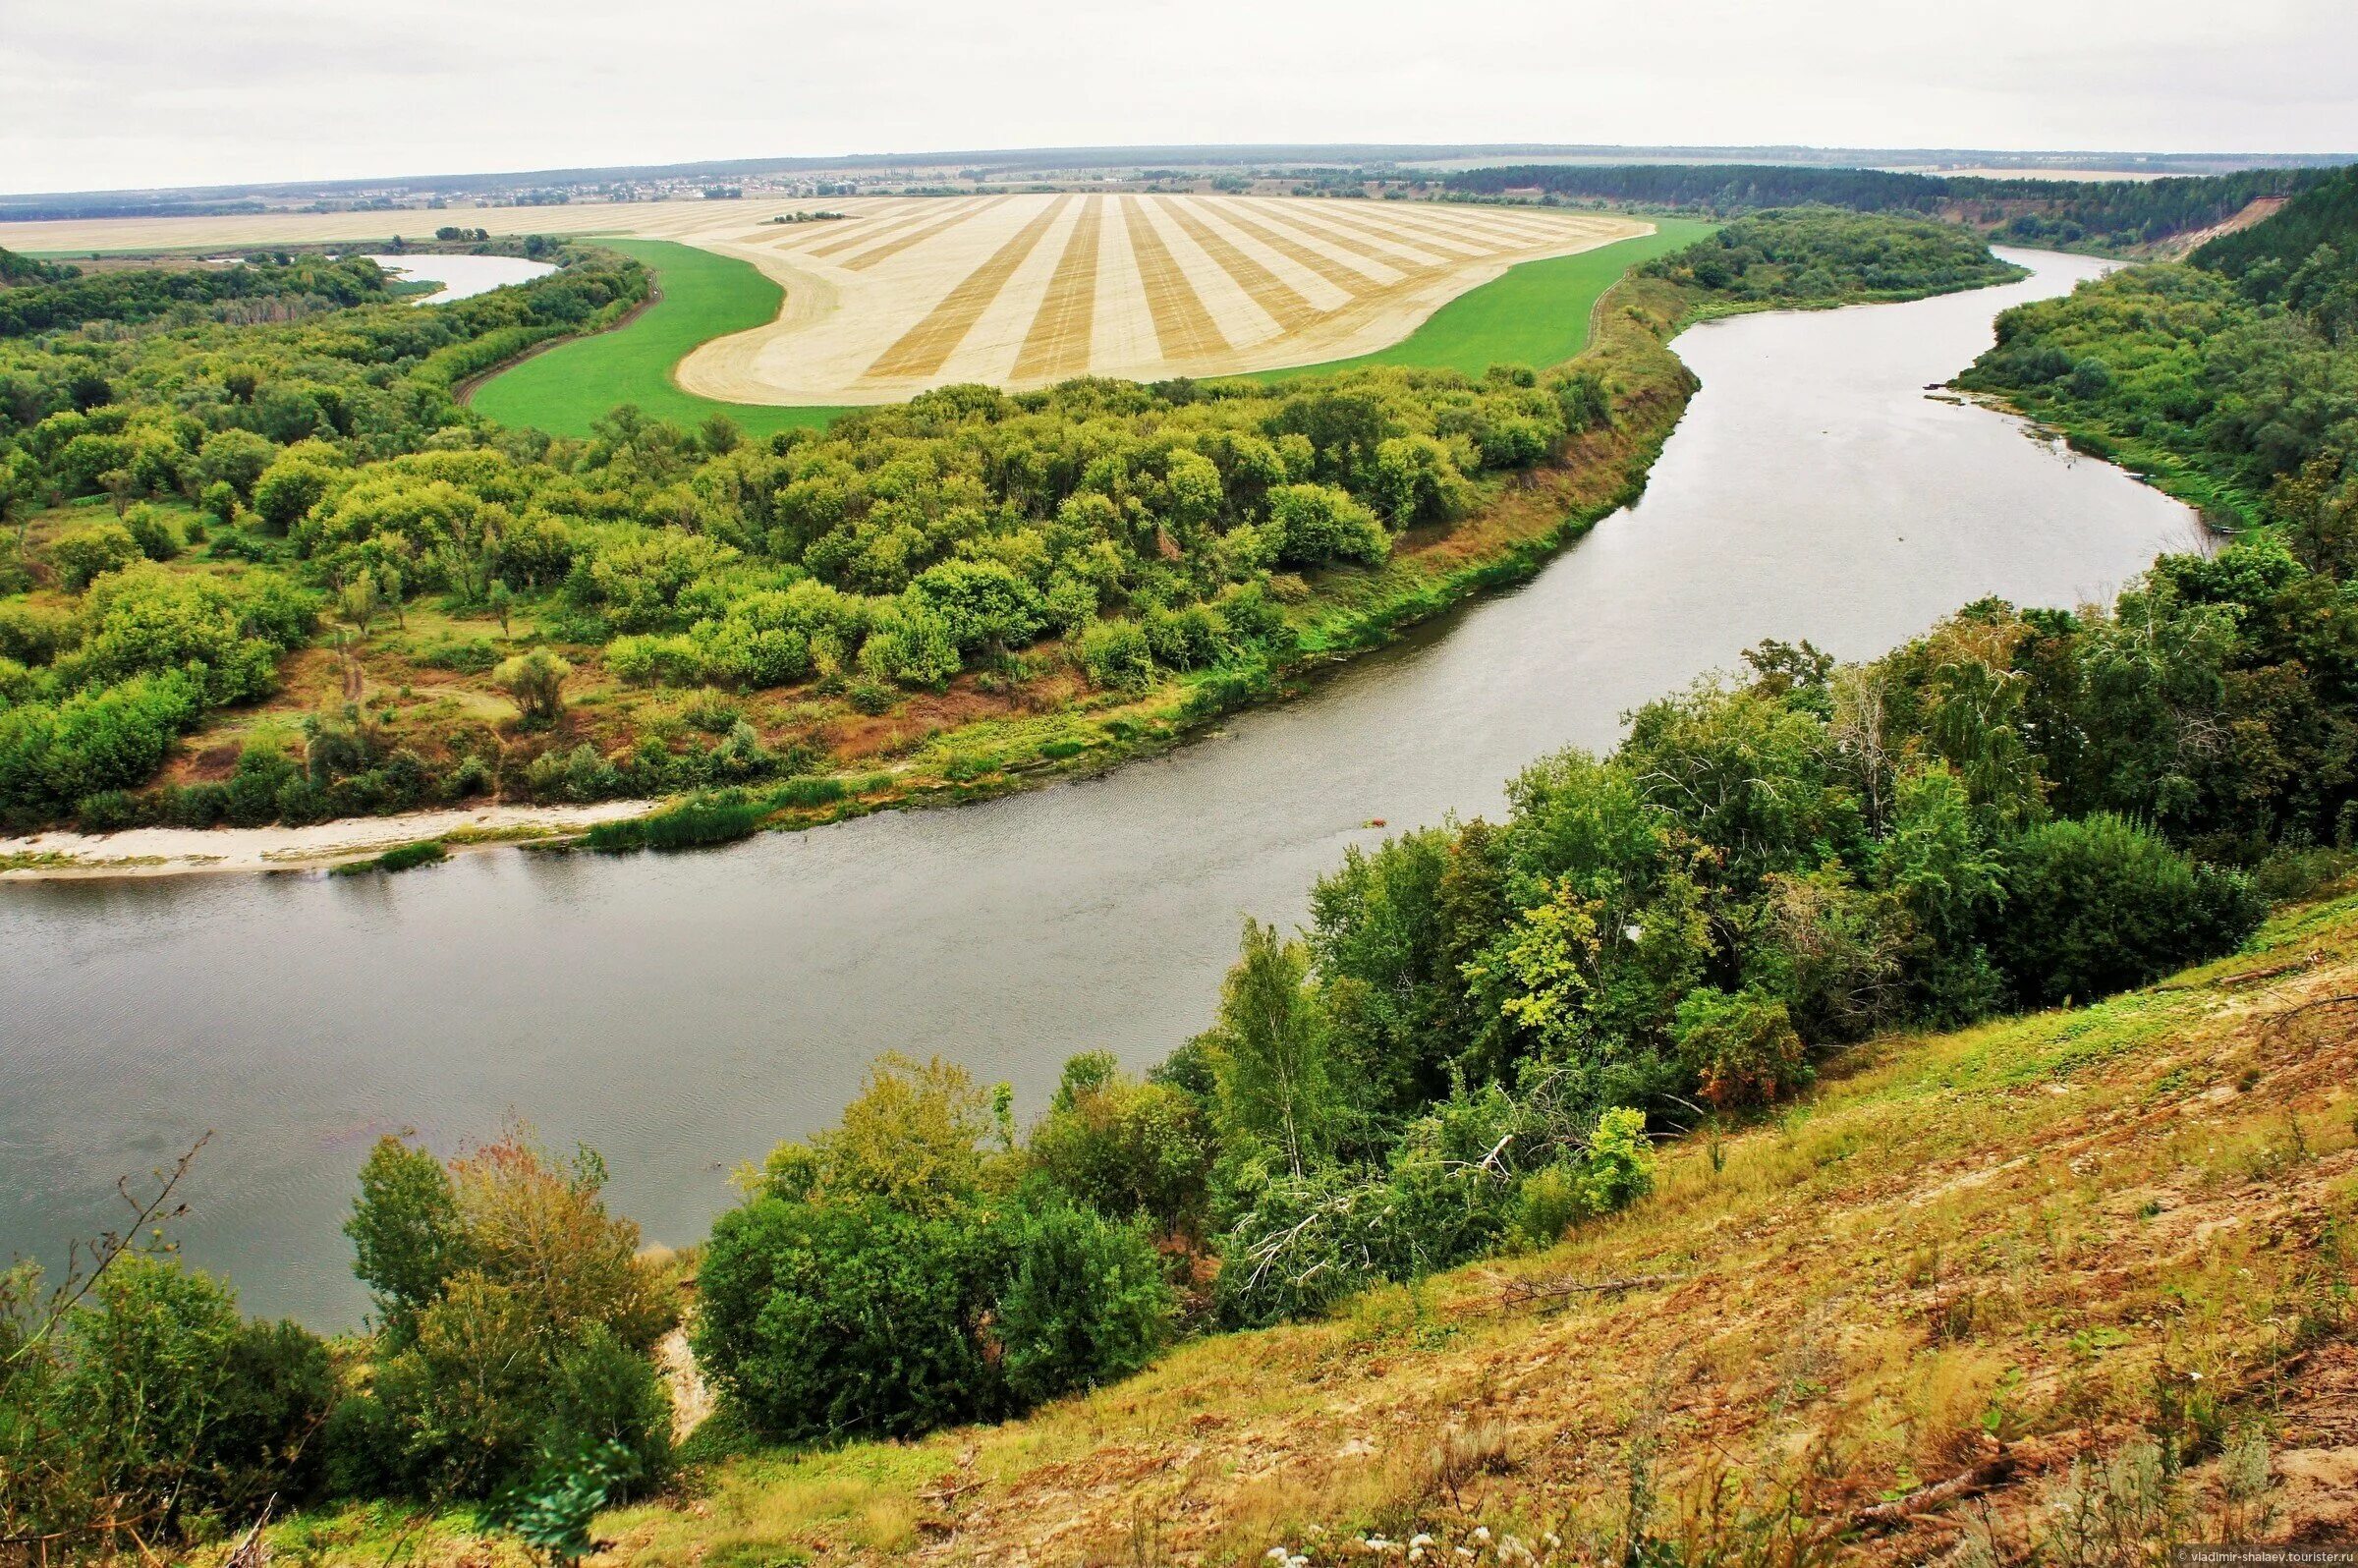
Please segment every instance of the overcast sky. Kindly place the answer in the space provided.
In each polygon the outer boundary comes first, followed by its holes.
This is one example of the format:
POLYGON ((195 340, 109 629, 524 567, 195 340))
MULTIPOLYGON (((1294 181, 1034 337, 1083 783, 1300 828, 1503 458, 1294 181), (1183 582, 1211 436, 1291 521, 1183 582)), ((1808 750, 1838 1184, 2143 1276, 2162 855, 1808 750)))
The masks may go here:
POLYGON ((1078 144, 1287 141, 1798 142, 1815 144, 2307 152, 2358 150, 2358 0, 0 0, 0 190, 20 192, 489 171, 758 156, 1078 144))

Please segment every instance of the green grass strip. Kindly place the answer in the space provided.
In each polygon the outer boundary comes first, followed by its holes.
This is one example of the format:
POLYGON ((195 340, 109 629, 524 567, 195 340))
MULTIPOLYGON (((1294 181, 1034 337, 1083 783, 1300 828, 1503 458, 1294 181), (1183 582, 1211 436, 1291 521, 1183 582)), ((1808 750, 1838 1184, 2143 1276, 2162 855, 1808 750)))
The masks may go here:
POLYGON ((1511 363, 1544 368, 1570 359, 1587 346, 1596 302, 1631 268, 1687 247, 1716 231, 1718 224, 1672 218, 1656 218, 1656 233, 1619 241, 1574 254, 1520 263, 1494 280, 1447 302, 1410 335, 1392 346, 1355 358, 1253 373, 1258 380, 1276 381, 1357 367, 1381 365, 1453 369, 1477 377, 1492 364, 1511 363))
POLYGON ((844 411, 836 408, 747 405, 702 398, 684 391, 672 377, 676 365, 696 348, 712 339, 761 326, 776 318, 784 297, 781 286, 746 261, 683 245, 649 240, 600 238, 594 243, 640 260, 654 272, 660 298, 617 329, 560 344, 489 378, 477 388, 470 402, 479 413, 510 425, 531 426, 563 436, 588 436, 592 422, 623 403, 635 404, 647 416, 693 426, 715 414, 726 415, 751 435, 763 436, 788 427, 822 427, 844 411))

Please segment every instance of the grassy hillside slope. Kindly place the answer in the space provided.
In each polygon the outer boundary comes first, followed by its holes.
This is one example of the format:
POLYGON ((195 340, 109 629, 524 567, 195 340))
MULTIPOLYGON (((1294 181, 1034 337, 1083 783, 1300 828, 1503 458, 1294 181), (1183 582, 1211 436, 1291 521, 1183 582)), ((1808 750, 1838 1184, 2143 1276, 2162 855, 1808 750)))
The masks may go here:
MULTIPOLYGON (((1654 1197, 1544 1255, 1373 1293, 1325 1322, 1198 1341, 1140 1377, 1002 1427, 815 1453, 753 1452, 714 1462, 688 1495, 606 1515, 602 1562, 730 1565, 888 1561, 1059 1564, 1259 1563, 1283 1546, 1305 1564, 1761 1561, 2141 1562, 2143 1545, 2174 1540, 2315 1539, 2358 1528, 2358 1345, 2352 1342, 2358 1225, 2358 896, 2282 915, 2240 956, 2101 1005, 1860 1047, 1775 1122, 1665 1148, 1654 1197)), ((390 1511, 312 1518, 279 1532, 280 1561, 379 1561, 398 1538, 425 1561, 484 1563, 499 1555, 456 1520, 398 1519, 390 1511)))

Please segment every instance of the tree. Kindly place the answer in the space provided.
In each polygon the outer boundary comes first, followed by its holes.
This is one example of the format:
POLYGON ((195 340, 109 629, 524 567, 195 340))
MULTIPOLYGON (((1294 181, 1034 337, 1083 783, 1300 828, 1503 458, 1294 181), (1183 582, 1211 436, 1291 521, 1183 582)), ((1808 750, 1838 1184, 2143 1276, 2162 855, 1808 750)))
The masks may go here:
POLYGON ((889 1052, 871 1064, 860 1094, 847 1105, 837 1125, 814 1138, 808 1146, 788 1143, 773 1150, 756 1181, 759 1190, 797 1201, 849 1204, 875 1198, 909 1214, 938 1214, 960 1207, 982 1191, 989 1167, 983 1141, 1003 1129, 992 1113, 995 1097, 982 1090, 963 1067, 937 1056, 923 1063, 889 1052))
POLYGON ((564 682, 574 673, 571 663, 545 649, 536 647, 526 653, 505 659, 492 671, 492 682, 516 700, 524 718, 531 723, 552 723, 563 709, 562 690, 564 682))
POLYGON ((1219 1116, 1224 1140, 1250 1140, 1269 1148, 1292 1176, 1301 1177, 1330 1149, 1339 1130, 1340 1095, 1329 1074, 1327 1021, 1316 995, 1306 985, 1310 955, 1303 943, 1283 941, 1276 929, 1248 917, 1244 923, 1240 957, 1223 981, 1218 1021, 1212 1034, 1217 1055, 1219 1116))
POLYGON ((447 1281, 472 1261, 472 1249, 460 1218, 456 1191, 446 1166, 428 1151, 389 1135, 380 1139, 362 1167, 359 1196, 343 1228, 356 1249, 355 1274, 371 1288, 380 1316, 398 1338, 408 1333, 418 1314, 440 1296, 447 1281))
POLYGON ((109 496, 118 519, 125 514, 137 487, 133 475, 125 469, 111 469, 100 475, 98 480, 99 487, 109 496))

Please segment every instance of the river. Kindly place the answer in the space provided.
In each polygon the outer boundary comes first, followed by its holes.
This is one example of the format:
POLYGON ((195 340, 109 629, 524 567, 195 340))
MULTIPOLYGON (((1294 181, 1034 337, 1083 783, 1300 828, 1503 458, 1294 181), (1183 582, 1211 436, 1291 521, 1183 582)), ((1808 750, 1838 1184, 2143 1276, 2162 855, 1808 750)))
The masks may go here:
POLYGON ((435 292, 418 297, 419 305, 439 305, 477 296, 501 287, 522 284, 557 270, 552 263, 508 256, 432 252, 407 252, 399 254, 374 254, 365 256, 403 282, 428 282, 442 285, 435 292))
POLYGON ((490 1135, 512 1109, 560 1149, 585 1140, 608 1158, 613 1203, 663 1242, 693 1242, 731 1197, 728 1168, 830 1121, 878 1051, 940 1052, 1017 1088, 1020 1112, 1037 1114, 1065 1057, 1098 1047, 1144 1066, 1206 1024, 1243 914, 1301 920, 1311 879, 1382 830, 1498 810, 1506 777, 1553 748, 1611 746, 1625 709, 1719 667, 1762 638, 1807 639, 1849 658, 1878 653, 1981 594, 2063 606, 2108 594, 2162 549, 2203 546, 2191 513, 2116 470, 2036 440, 2018 420, 1925 394, 1986 347, 1995 311, 2100 272, 2086 257, 2008 252, 2036 274, 2011 286, 1904 305, 1737 318, 1694 328, 1675 345, 1704 382, 1639 504, 1609 518, 1531 583, 1350 666, 1297 701, 1236 718, 1211 738, 1111 774, 951 811, 893 813, 698 855, 621 858, 486 853, 399 877, 205 877, 0 886, 0 1250, 47 1255, 109 1220, 115 1178, 168 1161, 209 1127, 215 1134, 186 1186, 185 1253, 238 1282, 247 1308, 343 1327, 363 1310, 338 1227, 369 1141, 410 1126, 440 1148, 490 1135))

